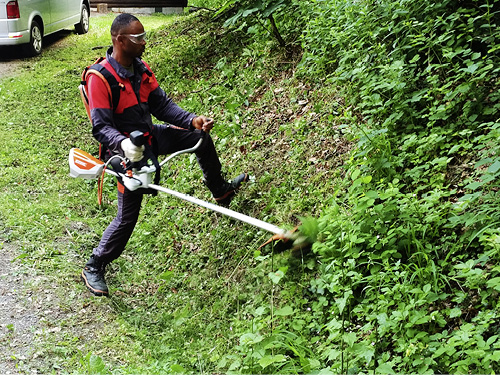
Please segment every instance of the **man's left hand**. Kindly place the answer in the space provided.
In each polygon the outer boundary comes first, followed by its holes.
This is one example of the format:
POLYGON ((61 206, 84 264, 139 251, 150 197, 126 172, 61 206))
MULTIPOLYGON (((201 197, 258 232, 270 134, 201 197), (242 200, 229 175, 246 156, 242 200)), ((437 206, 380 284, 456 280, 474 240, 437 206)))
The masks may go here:
POLYGON ((192 124, 194 128, 199 129, 205 131, 203 132, 209 133, 212 128, 213 128, 214 124, 214 123, 213 119, 208 118, 204 116, 198 116, 194 118, 193 117, 192 124))

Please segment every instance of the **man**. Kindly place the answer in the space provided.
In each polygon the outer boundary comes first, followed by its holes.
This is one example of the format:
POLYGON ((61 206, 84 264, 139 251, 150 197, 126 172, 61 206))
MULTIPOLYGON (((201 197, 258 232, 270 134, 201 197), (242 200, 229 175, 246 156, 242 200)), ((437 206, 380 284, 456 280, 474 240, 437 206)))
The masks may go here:
MULTIPOLYGON (((106 57, 100 64, 113 74, 121 87, 119 101, 114 108, 103 79, 96 75, 90 75, 87 81, 93 136, 113 154, 120 154, 133 162, 138 162, 143 158, 144 146, 136 147, 127 136, 135 130, 139 130, 148 135, 148 142, 155 154, 162 155, 193 147, 205 131, 205 138, 196 154, 200 166, 203 172, 204 182, 218 203, 227 206, 242 182, 247 181, 248 176, 245 172, 229 182, 224 180, 221 174, 221 166, 213 143, 208 133, 213 127, 213 121, 204 116, 197 116, 182 109, 170 99, 160 87, 154 75, 147 64, 140 59, 146 46, 144 27, 135 16, 128 14, 119 14, 111 25, 111 34, 113 47, 108 50, 106 57), (151 115, 169 124, 153 125, 151 115)), ((104 232, 100 242, 82 271, 81 277, 89 291, 98 296, 108 295, 108 288, 105 281, 104 274, 106 265, 120 256, 132 233, 138 218, 143 195, 140 190, 131 192, 118 180, 118 210, 117 215, 104 232)))

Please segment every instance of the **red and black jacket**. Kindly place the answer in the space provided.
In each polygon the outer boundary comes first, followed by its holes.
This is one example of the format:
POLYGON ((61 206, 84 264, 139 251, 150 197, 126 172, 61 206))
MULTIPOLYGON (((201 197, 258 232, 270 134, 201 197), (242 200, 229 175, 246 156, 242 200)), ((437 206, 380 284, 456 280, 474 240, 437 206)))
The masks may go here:
POLYGON ((105 84, 100 77, 91 74, 88 79, 88 88, 90 112, 92 121, 94 137, 113 153, 121 153, 120 143, 134 130, 138 130, 151 134, 153 126, 151 114, 161 121, 192 130, 192 120, 196 115, 186 111, 173 102, 160 87, 154 75, 148 65, 137 57, 133 64, 133 73, 122 66, 111 56, 112 48, 106 53, 106 58, 100 62, 116 79, 121 86, 120 97, 115 109, 105 84))

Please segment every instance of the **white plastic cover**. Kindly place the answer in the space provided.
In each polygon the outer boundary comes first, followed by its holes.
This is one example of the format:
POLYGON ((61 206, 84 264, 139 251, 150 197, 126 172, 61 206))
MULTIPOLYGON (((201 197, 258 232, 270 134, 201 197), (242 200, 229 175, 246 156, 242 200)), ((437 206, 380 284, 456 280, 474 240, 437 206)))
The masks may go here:
POLYGON ((98 177, 103 173, 104 163, 86 152, 76 148, 72 148, 70 151, 69 158, 70 175, 71 177, 87 179, 94 179, 98 177))

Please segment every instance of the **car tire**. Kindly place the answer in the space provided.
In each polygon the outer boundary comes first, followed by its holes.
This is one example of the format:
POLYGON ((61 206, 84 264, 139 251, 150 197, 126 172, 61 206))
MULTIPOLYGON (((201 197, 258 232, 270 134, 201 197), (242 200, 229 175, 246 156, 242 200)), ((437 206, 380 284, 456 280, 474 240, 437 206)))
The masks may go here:
POLYGON ((37 21, 33 21, 30 28, 30 42, 25 45, 25 51, 28 56, 36 56, 41 54, 43 46, 43 33, 41 28, 37 21))
POLYGON ((77 24, 75 24, 75 31, 79 34, 84 34, 88 32, 89 28, 89 11, 86 5, 82 5, 80 22, 77 24))

